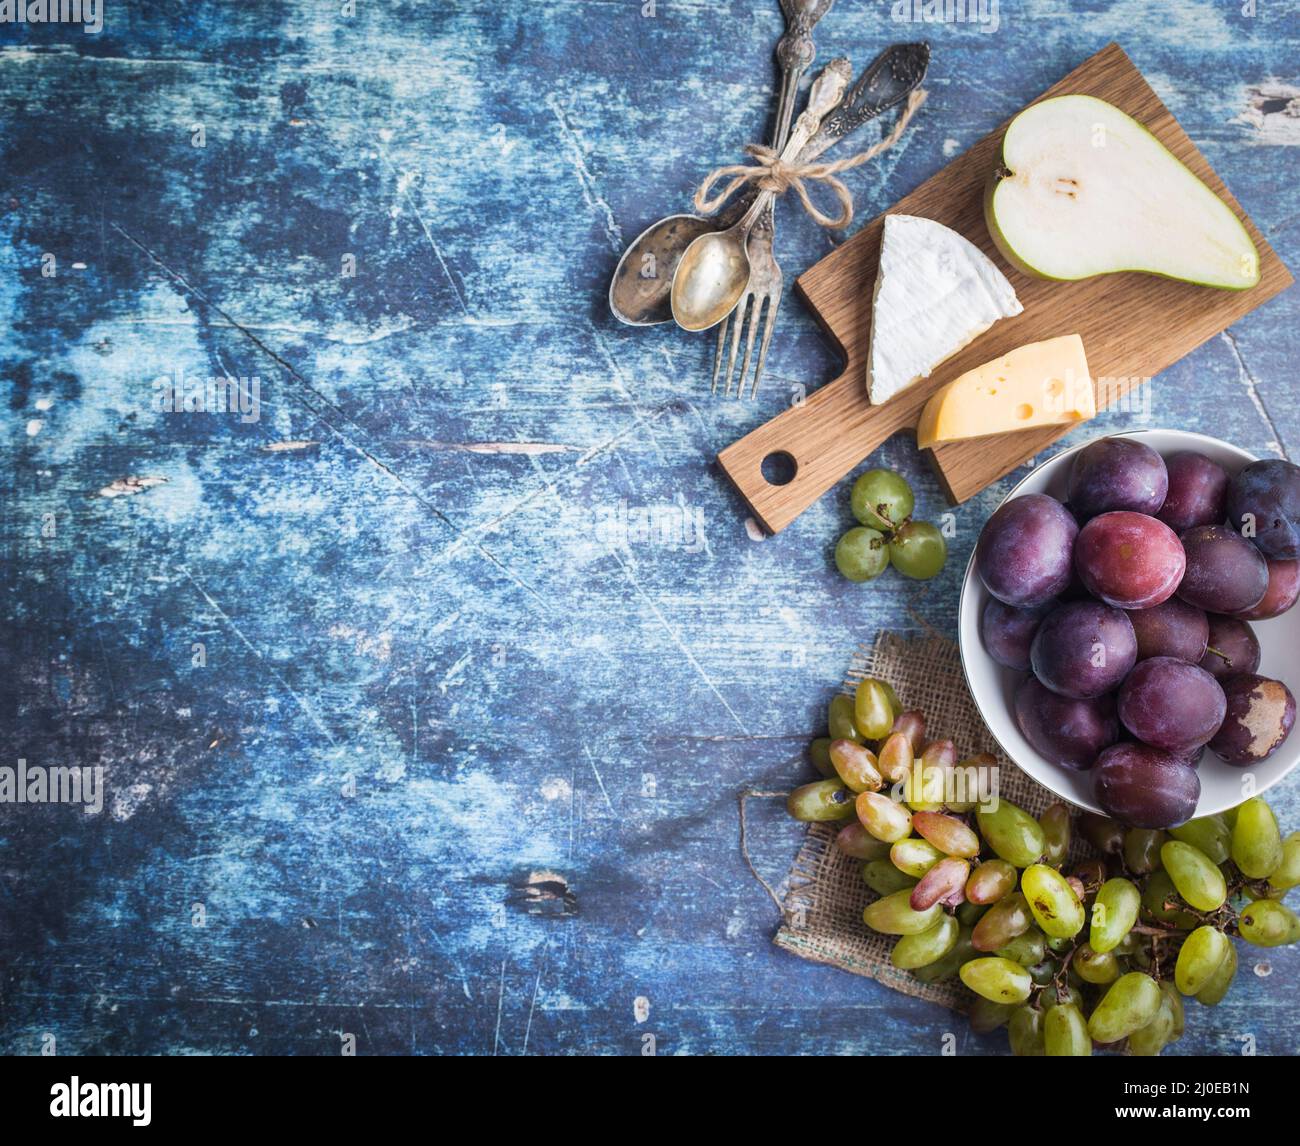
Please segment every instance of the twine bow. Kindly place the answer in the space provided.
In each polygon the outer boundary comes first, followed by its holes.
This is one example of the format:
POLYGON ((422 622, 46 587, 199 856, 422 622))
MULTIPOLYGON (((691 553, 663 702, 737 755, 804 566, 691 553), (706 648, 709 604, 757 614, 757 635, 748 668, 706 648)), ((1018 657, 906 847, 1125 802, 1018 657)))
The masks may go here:
POLYGON ((852 195, 837 175, 869 162, 896 144, 927 97, 926 90, 917 89, 911 92, 901 115, 889 134, 859 154, 829 163, 813 163, 783 162, 775 150, 765 145, 751 144, 743 148, 756 164, 741 164, 720 167, 711 172, 695 193, 694 206, 702 215, 714 214, 740 187, 752 182, 762 191, 771 191, 779 195, 791 189, 796 192, 806 212, 821 226, 836 229, 847 227, 853 219, 852 195), (822 183, 835 195, 840 207, 840 215, 831 218, 812 203, 805 183, 822 183), (710 197, 709 190, 721 179, 730 179, 721 191, 710 197))

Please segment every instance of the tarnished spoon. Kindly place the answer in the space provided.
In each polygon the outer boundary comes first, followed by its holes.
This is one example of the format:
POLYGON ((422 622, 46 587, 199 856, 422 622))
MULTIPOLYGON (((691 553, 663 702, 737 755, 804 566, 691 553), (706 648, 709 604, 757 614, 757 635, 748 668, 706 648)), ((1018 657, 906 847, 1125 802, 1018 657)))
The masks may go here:
MULTIPOLYGON (((679 326, 689 331, 705 330, 721 322, 735 307, 747 288, 751 272, 747 246, 750 231, 775 196, 775 191, 763 190, 738 222, 726 230, 703 234, 690 243, 680 260, 673 278, 670 296, 673 317, 679 326)), ((824 118, 839 102, 851 77, 851 67, 846 59, 833 60, 812 84, 807 107, 800 116, 780 156, 785 163, 793 160, 813 136, 824 118)))
POLYGON ((612 278, 609 291, 609 307, 619 321, 632 326, 650 326, 672 321, 669 293, 673 275, 684 250, 699 236, 717 230, 720 224, 727 222, 730 212, 724 212, 723 216, 703 217, 690 214, 672 215, 659 220, 640 234, 622 255, 612 278))

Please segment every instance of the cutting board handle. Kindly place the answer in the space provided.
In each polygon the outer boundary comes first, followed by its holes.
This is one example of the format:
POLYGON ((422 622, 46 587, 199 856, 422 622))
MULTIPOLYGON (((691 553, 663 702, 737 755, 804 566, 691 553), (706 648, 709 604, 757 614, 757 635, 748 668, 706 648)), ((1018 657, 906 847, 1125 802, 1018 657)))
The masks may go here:
POLYGON ((865 387, 865 367, 852 363, 836 382, 818 389, 806 399, 720 452, 719 464, 742 495, 759 524, 771 534, 780 531, 898 430, 915 427, 924 398, 910 400, 903 394, 883 406, 874 407, 868 402, 865 387))

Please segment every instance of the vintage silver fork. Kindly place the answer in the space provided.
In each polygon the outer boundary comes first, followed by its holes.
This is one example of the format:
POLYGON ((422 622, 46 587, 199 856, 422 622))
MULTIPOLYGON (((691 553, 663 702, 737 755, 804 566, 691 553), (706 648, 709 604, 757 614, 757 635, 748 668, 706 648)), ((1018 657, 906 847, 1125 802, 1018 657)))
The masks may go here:
MULTIPOLYGON (((753 306, 745 355, 737 386, 737 398, 741 397, 751 357, 759 313, 766 302, 769 319, 765 328, 751 392, 752 398, 762 371, 783 287, 783 276, 774 256, 774 207, 770 204, 751 232, 747 249, 751 266, 749 286, 732 315, 719 324, 710 395, 716 395, 721 364, 729 327, 732 335, 724 392, 730 398, 731 380, 747 308, 753 306)), ((785 147, 791 127, 800 81, 815 58, 815 47, 811 34, 812 28, 830 9, 835 0, 780 0, 787 29, 777 44, 776 55, 782 74, 771 147, 778 153, 785 147)))
MULTIPOLYGON (((895 44, 884 50, 845 92, 838 106, 826 117, 816 135, 799 153, 798 161, 807 164, 864 123, 903 102, 925 77, 930 57, 929 45, 923 42, 895 44)), ((748 292, 742 297, 731 317, 736 318, 723 395, 730 396, 731 378, 740 341, 741 329, 747 318, 750 327, 736 392, 737 399, 742 397, 759 318, 763 314, 764 329, 749 395, 751 401, 756 394, 781 299, 783 278, 773 253, 774 229, 770 210, 752 231, 748 249, 752 270, 748 292)), ((715 394, 728 322, 721 324, 715 359, 712 390, 715 394)))

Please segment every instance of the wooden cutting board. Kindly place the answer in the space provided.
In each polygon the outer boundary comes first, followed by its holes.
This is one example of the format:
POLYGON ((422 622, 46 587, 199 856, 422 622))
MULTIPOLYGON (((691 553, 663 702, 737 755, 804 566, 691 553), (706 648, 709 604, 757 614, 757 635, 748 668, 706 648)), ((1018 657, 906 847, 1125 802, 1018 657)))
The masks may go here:
MULTIPOLYGON (((1213 289, 1135 273, 1115 274, 1069 283, 1033 279, 1011 268, 996 250, 983 221, 982 197, 1007 121, 886 212, 920 215, 954 228, 989 255, 1010 280, 1024 306, 1023 314, 1002 320, 920 382, 881 406, 870 405, 865 388, 872 292, 876 276, 883 214, 797 279, 795 286, 846 360, 844 372, 831 383, 721 452, 718 459, 758 520, 769 532, 777 533, 898 430, 914 430, 926 398, 957 375, 1025 343, 1071 333, 1082 335, 1100 407, 1115 401, 1290 285, 1293 277, 1118 44, 1111 43, 1038 98, 1083 93, 1107 100, 1144 125, 1242 218, 1260 253, 1261 281, 1242 292, 1213 289), (783 485, 772 484, 762 474, 763 461, 775 453, 793 459, 794 477, 783 485)), ((1040 452, 1071 429, 1058 427, 986 437, 942 446, 930 452, 949 499, 960 503, 1040 452)))

